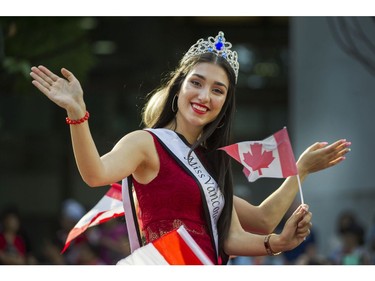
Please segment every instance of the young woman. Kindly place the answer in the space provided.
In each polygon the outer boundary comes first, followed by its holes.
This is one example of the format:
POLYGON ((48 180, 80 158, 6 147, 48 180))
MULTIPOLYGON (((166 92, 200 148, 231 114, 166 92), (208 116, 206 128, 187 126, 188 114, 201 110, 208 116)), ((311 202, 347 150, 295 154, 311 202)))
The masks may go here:
MULTIPOLYGON (((231 144, 231 128, 235 110, 235 89, 238 73, 237 53, 231 50, 231 44, 225 41, 224 34, 220 31, 217 36, 198 40, 183 57, 178 67, 163 86, 154 92, 146 106, 142 116, 147 129, 137 130, 126 135, 107 154, 100 156, 90 133, 88 122, 89 115, 86 108, 80 83, 71 72, 64 68, 60 71, 64 78, 58 76, 43 66, 33 67, 31 72, 32 82, 38 89, 55 103, 67 111, 67 123, 70 124, 73 148, 77 166, 84 181, 91 187, 104 186, 131 177, 137 198, 142 226, 142 234, 147 244, 183 225, 214 264, 226 264, 229 255, 251 256, 273 254, 292 249, 300 244, 309 233, 311 215, 307 205, 300 205, 287 221, 281 234, 270 234, 280 221, 290 206, 298 190, 297 182, 294 177, 288 178, 283 185, 260 205, 256 207, 233 195, 233 183, 229 157, 217 148, 231 144)), ((342 139, 329 146, 325 143, 318 143, 308 148, 301 156, 298 161, 299 174, 303 180, 307 174, 332 166, 342 161, 350 143, 342 139)))

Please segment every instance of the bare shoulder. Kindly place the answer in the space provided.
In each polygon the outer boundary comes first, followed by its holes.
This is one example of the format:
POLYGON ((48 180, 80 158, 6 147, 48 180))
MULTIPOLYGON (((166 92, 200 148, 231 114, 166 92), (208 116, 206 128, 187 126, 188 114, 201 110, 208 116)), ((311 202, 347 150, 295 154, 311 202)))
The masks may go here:
POLYGON ((156 177, 159 171, 159 163, 158 156, 156 151, 154 142, 153 137, 150 133, 144 130, 138 130, 125 135, 119 143, 121 147, 123 147, 128 159, 132 159, 132 162, 137 164, 135 168, 132 172, 133 176, 139 183, 146 184, 156 177))
POLYGON ((152 141, 153 138, 152 137, 150 133, 145 130, 136 130, 134 131, 129 133, 122 137, 132 141, 137 141, 141 142, 148 141, 152 141))
POLYGON ((140 145, 149 144, 153 141, 153 139, 150 133, 144 130, 135 130, 123 136, 120 142, 132 143, 136 143, 140 145))
POLYGON ((151 148, 153 147, 153 139, 150 133, 144 130, 137 130, 127 134, 123 137, 121 139, 117 144, 116 146, 121 149, 121 147, 125 146, 129 148, 136 149, 141 151, 146 152, 151 148))

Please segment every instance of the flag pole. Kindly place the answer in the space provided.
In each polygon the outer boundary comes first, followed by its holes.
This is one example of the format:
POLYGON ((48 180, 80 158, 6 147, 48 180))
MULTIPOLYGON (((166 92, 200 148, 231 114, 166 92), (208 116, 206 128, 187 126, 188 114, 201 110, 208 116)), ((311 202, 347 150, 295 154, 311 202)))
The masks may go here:
POLYGON ((304 204, 303 194, 302 191, 300 179, 299 174, 297 174, 297 178, 299 189, 301 199, 301 203, 304 204))

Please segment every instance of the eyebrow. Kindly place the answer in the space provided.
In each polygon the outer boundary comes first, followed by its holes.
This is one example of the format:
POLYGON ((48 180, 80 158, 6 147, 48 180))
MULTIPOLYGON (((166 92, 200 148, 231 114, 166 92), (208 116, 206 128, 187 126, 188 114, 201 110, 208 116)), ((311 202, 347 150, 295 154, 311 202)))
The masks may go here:
MULTIPOLYGON (((223 83, 218 81, 215 81, 214 84, 216 84, 220 86, 222 86, 226 88, 228 91, 228 87, 223 83)), ((205 76, 195 73, 193 73, 192 76, 196 76, 204 80, 206 80, 205 76)))

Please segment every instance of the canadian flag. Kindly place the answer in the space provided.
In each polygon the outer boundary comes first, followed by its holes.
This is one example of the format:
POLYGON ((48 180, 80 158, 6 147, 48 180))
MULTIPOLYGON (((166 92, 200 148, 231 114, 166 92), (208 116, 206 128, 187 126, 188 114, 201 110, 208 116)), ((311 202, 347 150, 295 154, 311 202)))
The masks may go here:
POLYGON ((72 240, 73 240, 82 233, 88 228, 105 222, 113 218, 119 217, 124 215, 124 211, 122 199, 121 185, 117 183, 113 183, 111 187, 98 203, 87 213, 83 216, 69 233, 66 240, 65 245, 61 253, 64 253, 69 246, 72 240))
POLYGON ((199 246, 188 232, 183 225, 178 228, 162 236, 156 240, 146 245, 135 250, 132 254, 118 262, 117 265, 212 265, 213 263, 199 246))
POLYGON ((286 177, 298 174, 296 163, 286 127, 285 127, 264 140, 256 141, 248 141, 236 143, 232 145, 226 146, 219 149, 224 151, 244 166, 243 171, 249 181, 253 182, 262 177, 281 178, 286 178, 286 177))

